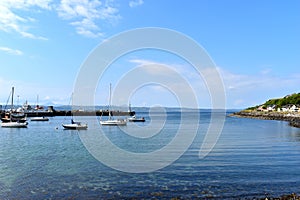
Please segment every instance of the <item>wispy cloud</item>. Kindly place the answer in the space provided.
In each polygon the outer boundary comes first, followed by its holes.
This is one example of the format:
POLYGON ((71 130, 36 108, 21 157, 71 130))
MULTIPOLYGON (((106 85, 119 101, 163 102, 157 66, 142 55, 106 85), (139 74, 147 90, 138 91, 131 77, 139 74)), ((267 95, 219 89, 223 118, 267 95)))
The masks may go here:
POLYGON ((297 87, 300 83, 300 74, 288 74, 283 76, 273 75, 270 69, 265 70, 258 72, 255 74, 238 74, 230 72, 220 68, 218 68, 223 79, 228 100, 230 108, 237 106, 243 107, 247 107, 260 104, 267 100, 271 98, 282 97, 290 93, 299 92, 299 88, 297 87))
POLYGON ((91 1, 87 0, 83 1, 77 0, 62 0, 60 4, 57 9, 59 17, 63 18, 62 19, 70 21, 70 24, 76 28, 76 32, 80 35, 93 38, 105 35, 104 34, 99 25, 100 20, 103 24, 103 22, 113 23, 117 22, 120 18, 119 11, 114 5, 113 1, 108 1, 110 0, 105 1, 93 0, 91 1))
POLYGON ((133 0, 129 2, 129 6, 132 8, 135 7, 140 6, 145 2, 142 0, 133 0))
POLYGON ((24 12, 31 10, 31 8, 36 8, 49 10, 51 9, 51 5, 49 4, 53 1, 51 0, 30 0, 26 1, 10 0, 1 0, 0 3, 0 30, 1 30, 5 32, 15 32, 26 38, 35 39, 46 40, 46 38, 41 36, 36 35, 28 31, 30 24, 36 21, 35 19, 28 17, 22 17, 19 13, 18 15, 18 11, 26 11, 24 12))
MULTIPOLYGON (((282 97, 288 94, 296 92, 300 92, 298 87, 300 84, 300 74, 290 73, 292 74, 278 75, 273 72, 271 67, 269 66, 254 74, 240 73, 241 74, 228 71, 218 66, 217 69, 209 68, 201 71, 201 75, 191 66, 186 65, 165 63, 142 59, 133 59, 129 61, 139 66, 148 65, 152 67, 144 68, 144 71, 147 76, 155 75, 157 77, 163 77, 164 80, 169 80, 173 86, 183 91, 186 88, 181 88, 181 83, 175 79, 171 78, 172 74, 167 72, 165 68, 160 67, 165 66, 174 70, 187 80, 201 100, 201 102, 209 104, 209 91, 205 83, 206 80, 210 78, 214 79, 215 77, 210 75, 217 72, 223 81, 224 85, 224 91, 226 95, 228 108, 243 108, 260 104, 269 99, 270 98, 282 97)), ((210 80, 210 84, 215 82, 210 80)))
POLYGON ((0 45, 0 51, 6 52, 7 53, 11 55, 19 55, 17 56, 22 55, 23 55, 23 52, 19 50, 15 49, 13 49, 6 47, 1 47, 0 45))
POLYGON ((106 24, 104 23, 115 24, 121 18, 119 11, 113 0, 62 0, 58 2, 53 0, 0 0, 0 30, 9 33, 17 33, 23 37, 26 38, 42 40, 47 40, 47 38, 33 33, 31 29, 32 24, 36 23, 39 21, 31 17, 25 16, 26 12, 45 11, 49 11, 56 12, 60 18, 69 22, 69 24, 75 27, 77 34, 92 38, 101 37, 105 34, 100 24, 106 24))

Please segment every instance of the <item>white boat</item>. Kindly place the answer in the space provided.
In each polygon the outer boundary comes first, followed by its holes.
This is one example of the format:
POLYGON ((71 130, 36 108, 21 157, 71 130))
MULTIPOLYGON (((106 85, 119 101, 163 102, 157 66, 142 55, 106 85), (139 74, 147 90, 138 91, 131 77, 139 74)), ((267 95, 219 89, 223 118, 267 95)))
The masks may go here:
POLYGON ((72 120, 71 119, 71 124, 62 124, 62 125, 65 129, 80 130, 86 130, 88 128, 87 124, 83 124, 80 122, 75 122, 72 120))
POLYGON ((7 128, 27 128, 27 124, 29 123, 25 122, 2 122, 1 125, 2 127, 7 128))
POLYGON ((113 126, 123 126, 127 125, 127 122, 125 120, 121 119, 114 119, 116 120, 111 119, 109 120, 100 121, 101 126, 102 125, 113 126))
POLYGON ((100 124, 106 126, 125 126, 127 125, 127 121, 123 119, 112 119, 110 108, 111 104, 111 85, 110 83, 109 98, 109 104, 108 111, 109 115, 108 120, 100 120, 100 124))
POLYGON ((145 122, 145 118, 144 117, 138 118, 134 115, 134 116, 128 118, 127 120, 130 122, 145 122))
POLYGON ((44 117, 31 117, 30 120, 33 121, 49 121, 49 118, 42 116, 44 117))
POLYGON ((25 121, 27 120, 25 116, 25 119, 23 113, 13 113, 13 103, 14 91, 14 87, 12 87, 12 91, 11 93, 12 97, 11 104, 11 109, 7 116, 3 118, 0 119, 2 120, 1 127, 10 128, 27 128, 28 123, 25 121))
MULTIPOLYGON (((61 125, 65 128, 64 129, 81 130, 86 130, 88 127, 88 125, 80 122, 74 122, 73 120, 73 116, 71 113, 71 123, 69 124, 63 124, 61 125)), ((71 100, 73 104, 73 95, 72 93, 71 100)))

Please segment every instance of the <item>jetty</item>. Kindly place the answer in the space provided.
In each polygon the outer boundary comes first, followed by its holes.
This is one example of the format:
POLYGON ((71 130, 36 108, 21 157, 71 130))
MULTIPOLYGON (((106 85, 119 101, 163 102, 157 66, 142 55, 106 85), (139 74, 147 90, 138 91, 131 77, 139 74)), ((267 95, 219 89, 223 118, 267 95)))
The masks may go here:
MULTIPOLYGON (((70 115, 77 116, 109 116, 109 112, 111 116, 133 116, 135 115, 135 111, 128 111, 110 110, 112 111, 106 110, 97 110, 93 111, 85 110, 57 110, 52 106, 48 106, 48 109, 46 110, 24 110, 24 114, 28 117, 45 117, 64 116, 72 116, 70 115)), ((5 110, 0 109, 0 111, 1 117, 4 113, 5 115, 5 110)))

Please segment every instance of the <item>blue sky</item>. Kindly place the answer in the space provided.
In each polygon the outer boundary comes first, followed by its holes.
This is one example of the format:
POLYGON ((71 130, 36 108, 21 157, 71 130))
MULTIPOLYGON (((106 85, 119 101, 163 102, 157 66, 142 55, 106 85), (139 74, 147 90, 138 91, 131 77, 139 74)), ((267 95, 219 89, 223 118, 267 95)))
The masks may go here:
MULTIPOLYGON (((269 98, 284 96, 291 93, 299 92, 300 78, 299 63, 300 41, 300 1, 296 0, 285 1, 269 0, 248 0, 244 1, 232 0, 215 0, 181 1, 166 0, 162 1, 146 0, 110 0, 106 1, 98 0, 0 0, 0 103, 5 104, 12 85, 22 104, 26 100, 35 105, 37 94, 41 103, 68 104, 76 77, 82 64, 92 50, 96 48, 99 44, 112 36, 131 29, 147 27, 160 27, 174 30, 182 33, 192 38, 204 48, 214 61, 223 79, 227 99, 226 104, 227 108, 243 108, 262 103, 269 98)), ((113 63, 99 84, 95 96, 96 104, 107 104, 109 81, 115 86, 125 72, 148 62, 166 65, 177 70, 193 85, 199 102, 199 107, 210 107, 209 94, 203 85, 199 84, 201 77, 194 74, 193 67, 180 58, 165 52, 147 50, 129 53, 113 63)), ((179 106, 173 94, 157 86, 144 86, 136 91, 130 100, 133 106, 150 106, 158 104, 165 106, 179 106)), ((123 103, 115 101, 116 104, 123 103)))

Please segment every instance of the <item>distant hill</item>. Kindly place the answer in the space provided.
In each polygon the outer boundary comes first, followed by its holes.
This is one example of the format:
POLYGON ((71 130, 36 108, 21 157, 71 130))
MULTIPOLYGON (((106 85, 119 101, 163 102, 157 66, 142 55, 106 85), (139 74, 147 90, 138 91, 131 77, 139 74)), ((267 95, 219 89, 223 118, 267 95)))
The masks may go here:
POLYGON ((271 99, 267 101, 263 104, 250 108, 247 109, 255 109, 261 106, 265 107, 265 108, 269 106, 275 105, 277 107, 282 108, 283 106, 290 105, 300 105, 300 93, 293 93, 295 94, 288 95, 282 98, 272 99, 271 99))

